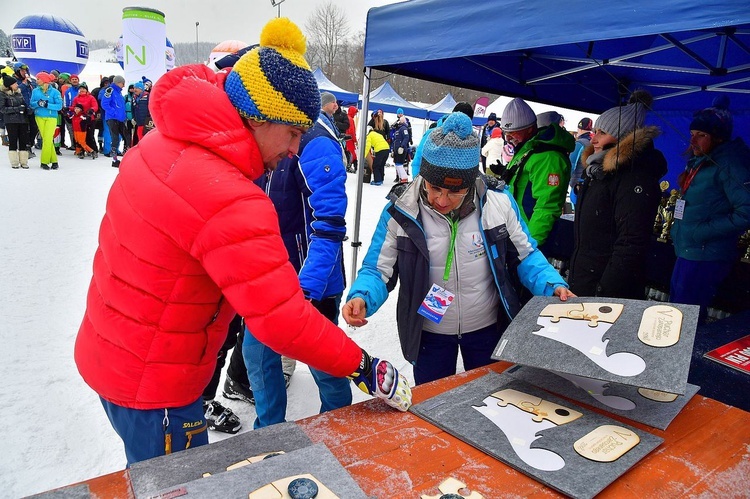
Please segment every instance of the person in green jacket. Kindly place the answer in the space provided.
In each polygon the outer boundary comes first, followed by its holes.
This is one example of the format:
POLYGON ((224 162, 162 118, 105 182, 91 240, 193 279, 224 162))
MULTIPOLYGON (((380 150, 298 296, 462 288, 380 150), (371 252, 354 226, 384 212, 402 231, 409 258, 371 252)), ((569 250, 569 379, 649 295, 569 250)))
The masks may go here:
POLYGON ((556 220, 562 213, 567 194, 571 171, 569 155, 575 148, 575 140, 570 133, 555 123, 538 129, 536 115, 528 104, 520 98, 514 98, 505 108, 501 117, 502 129, 507 141, 515 147, 515 155, 503 172, 500 165, 487 165, 505 180, 521 210, 522 217, 528 226, 530 234, 537 242, 540 247, 546 242, 556 220))

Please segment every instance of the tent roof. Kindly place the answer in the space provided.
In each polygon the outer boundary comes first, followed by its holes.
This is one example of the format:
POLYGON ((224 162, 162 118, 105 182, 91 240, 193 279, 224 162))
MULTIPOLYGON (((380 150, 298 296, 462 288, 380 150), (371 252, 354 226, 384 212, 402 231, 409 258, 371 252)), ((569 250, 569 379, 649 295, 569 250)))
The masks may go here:
POLYGON ((433 112, 442 114, 449 113, 452 111, 456 104, 456 102, 451 93, 448 93, 438 102, 427 108, 428 112, 433 112))
POLYGON ((343 104, 356 104, 360 95, 356 93, 349 92, 339 87, 330 81, 325 75, 320 68, 316 68, 313 73, 320 91, 326 91, 331 93, 335 96, 337 100, 342 101, 343 104))
POLYGON ((427 110, 412 103, 401 97, 393 88, 387 80, 383 85, 370 93, 369 110, 381 109, 388 113, 396 113, 397 108, 402 108, 406 116, 421 118, 426 118, 427 114, 427 110))
POLYGON ((721 0, 711 3, 695 0, 638 0, 610 3, 600 8, 576 7, 568 3, 543 0, 488 0, 481 2, 464 2, 458 10, 454 0, 414 0, 371 9, 368 13, 365 47, 365 66, 414 77, 482 91, 522 97, 541 102, 598 113, 616 105, 635 88, 646 88, 654 97, 654 109, 675 110, 708 107, 717 92, 729 93, 733 108, 750 108, 750 9, 746 0, 721 0), (410 31, 409 43, 405 46, 401 39, 384 34, 410 31), (417 23, 431 27, 422 31, 410 29, 417 23), (512 14, 503 17, 499 27, 494 20, 505 12, 512 14))
MULTIPOLYGON (((439 119, 443 116, 452 112, 457 103, 451 93, 448 93, 445 97, 435 104, 427 108, 428 115, 428 119, 435 121, 439 119)), ((487 118, 483 116, 484 117, 474 117, 472 121, 475 126, 482 126, 487 122, 487 118)))

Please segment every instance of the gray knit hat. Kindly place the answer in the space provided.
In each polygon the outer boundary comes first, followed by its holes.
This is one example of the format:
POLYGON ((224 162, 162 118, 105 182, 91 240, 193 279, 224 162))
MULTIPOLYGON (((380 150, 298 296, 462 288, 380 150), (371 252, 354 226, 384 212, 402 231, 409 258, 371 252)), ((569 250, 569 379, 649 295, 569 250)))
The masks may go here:
POLYGON ((647 91, 643 90, 636 90, 631 96, 627 105, 623 106, 614 107, 601 114, 594 124, 594 129, 599 129, 616 138, 618 141, 634 130, 643 126, 647 112, 650 108, 653 99, 647 91))
POLYGON ((336 102, 336 98, 332 93, 325 91, 320 93, 321 101, 321 106, 325 106, 327 104, 331 103, 336 102))
POLYGON ((522 130, 536 124, 537 119, 535 114, 529 105, 523 99, 517 98, 513 98, 506 106, 503 112, 501 120, 503 130, 509 132, 522 130))
POLYGON ((455 191, 469 187, 474 184, 479 172, 480 149, 478 136, 473 132, 471 119, 461 112, 454 112, 447 117, 441 126, 434 129, 427 137, 422 150, 422 159, 420 167, 420 175, 431 184, 440 187, 455 191))
POLYGON ((123 76, 119 75, 118 75, 114 77, 113 82, 114 83, 125 84, 125 79, 123 76))

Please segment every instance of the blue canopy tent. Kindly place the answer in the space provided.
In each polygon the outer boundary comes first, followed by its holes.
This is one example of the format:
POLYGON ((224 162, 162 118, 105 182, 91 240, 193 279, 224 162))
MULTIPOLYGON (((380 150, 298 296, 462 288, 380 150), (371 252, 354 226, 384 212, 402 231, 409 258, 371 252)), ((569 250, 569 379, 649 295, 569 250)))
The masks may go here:
POLYGON ((320 91, 326 91, 332 93, 338 101, 345 105, 357 104, 359 97, 358 93, 349 92, 339 87, 330 81, 325 75, 320 68, 316 68, 313 73, 320 91))
POLYGON ((374 69, 486 92, 525 98, 543 103, 597 113, 625 102, 632 91, 640 87, 648 90, 655 98, 649 121, 660 126, 664 132, 656 146, 666 154, 670 169, 668 179, 672 185, 685 164, 681 153, 687 148, 689 122, 694 111, 710 106, 715 96, 723 93, 730 97, 736 134, 747 137, 750 126, 750 11, 747 0, 721 0, 711 3, 695 0, 637 0, 609 3, 601 8, 593 9, 581 3, 550 2, 546 0, 486 0, 482 2, 464 2, 458 10, 453 0, 414 0, 371 9, 368 14, 365 42, 365 92, 369 84, 369 70, 374 69), (410 32, 409 43, 388 34, 394 32, 410 32), (496 30, 497 14, 503 12, 511 14, 503 17, 503 30, 496 30), (412 30, 415 24, 431 26, 429 30, 412 30))
POLYGON ((427 116, 427 110, 412 103, 406 100, 399 95, 388 82, 386 82, 370 94, 369 100, 371 109, 381 109, 385 112, 390 113, 396 113, 397 109, 401 108, 406 116, 425 119, 427 116))
MULTIPOLYGON (((435 121, 445 115, 451 113, 457 103, 450 92, 445 97, 435 104, 427 108, 428 116, 428 120, 435 121)), ((474 126, 483 126, 487 121, 487 117, 476 117, 472 119, 474 126)))

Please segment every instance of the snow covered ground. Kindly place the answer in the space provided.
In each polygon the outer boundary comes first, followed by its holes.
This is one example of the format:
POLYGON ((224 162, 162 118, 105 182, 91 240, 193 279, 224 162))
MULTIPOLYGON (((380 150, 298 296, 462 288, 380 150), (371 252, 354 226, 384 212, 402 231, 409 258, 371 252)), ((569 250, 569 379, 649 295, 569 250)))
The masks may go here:
MULTIPOLYGON (((18 497, 43 491, 122 469, 126 463, 121 442, 109 424, 97 396, 80 378, 73 359, 74 341, 84 312, 86 291, 91 277, 91 267, 107 193, 118 172, 106 157, 80 160, 70 151, 62 151, 59 171, 41 171, 39 157, 30 159, 30 170, 11 170, 6 147, 0 151, 0 274, 0 374, 4 386, 0 393, 0 405, 6 412, 6 422, 0 429, 4 457, 0 458, 0 497, 18 497)), ((412 370, 401 354, 395 326, 395 296, 393 296, 365 327, 347 331, 360 345, 373 355, 389 359, 412 380, 412 370)), ((320 406, 316 387, 307 367, 299 363, 289 390, 288 421, 317 414, 320 406)), ((368 245, 396 171, 391 167, 386 170, 386 181, 383 186, 363 185, 360 262, 368 245)), ((219 390, 218 399, 236 412, 243 421, 243 431, 250 431, 255 414, 251 405, 222 398, 219 390)), ((353 232, 356 175, 349 174, 347 186, 350 201, 347 221, 351 240, 353 232)), ((211 442, 231 436, 210 431, 211 442)), ((354 387, 355 402, 369 398, 354 387)), ((348 256, 345 268, 349 274, 351 264, 348 256)))

